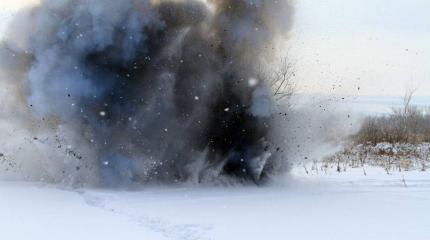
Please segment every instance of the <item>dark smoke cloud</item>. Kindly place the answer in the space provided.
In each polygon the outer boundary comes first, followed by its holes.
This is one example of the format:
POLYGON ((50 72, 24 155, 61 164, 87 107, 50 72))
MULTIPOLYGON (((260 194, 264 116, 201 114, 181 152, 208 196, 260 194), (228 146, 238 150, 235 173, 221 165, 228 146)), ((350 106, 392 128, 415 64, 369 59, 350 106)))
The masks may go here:
POLYGON ((2 84, 10 89, 3 117, 16 119, 22 136, 29 135, 34 148, 41 152, 36 158, 40 159, 34 167, 50 170, 42 176, 57 174, 54 178, 63 179, 67 176, 74 181, 92 181, 100 184, 113 185, 151 181, 212 181, 229 175, 247 180, 259 181, 282 165, 270 138, 273 134, 274 108, 271 91, 265 82, 257 79, 261 66, 269 62, 277 40, 286 38, 291 27, 293 10, 289 1, 235 0, 184 1, 110 0, 46 0, 34 8, 24 11, 17 17, 0 49, 0 68, 2 84))

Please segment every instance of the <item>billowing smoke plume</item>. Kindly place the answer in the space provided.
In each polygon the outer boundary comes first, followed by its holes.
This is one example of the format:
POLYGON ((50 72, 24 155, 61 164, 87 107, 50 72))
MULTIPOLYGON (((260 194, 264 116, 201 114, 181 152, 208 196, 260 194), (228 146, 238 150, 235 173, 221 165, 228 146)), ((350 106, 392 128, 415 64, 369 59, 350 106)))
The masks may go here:
POLYGON ((276 153, 280 150, 269 138, 273 135, 274 107, 270 86, 258 77, 262 66, 266 66, 275 50, 275 41, 286 38, 292 23, 292 7, 287 0, 270 1, 254 0, 121 0, 44 0, 41 4, 18 15, 0 49, 0 70, 2 85, 2 140, 7 143, 0 158, 24 172, 38 172, 37 178, 50 178, 54 181, 89 182, 99 184, 116 185, 131 182, 162 181, 170 182, 187 181, 209 181, 227 176, 258 181, 283 165, 276 153))

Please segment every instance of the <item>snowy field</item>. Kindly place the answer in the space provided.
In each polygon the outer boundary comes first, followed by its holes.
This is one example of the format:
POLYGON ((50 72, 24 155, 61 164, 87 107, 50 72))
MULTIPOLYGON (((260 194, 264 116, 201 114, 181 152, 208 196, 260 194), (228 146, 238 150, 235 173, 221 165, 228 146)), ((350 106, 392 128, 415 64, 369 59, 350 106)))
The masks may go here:
POLYGON ((227 188, 186 186, 168 188, 152 186, 139 191, 69 190, 55 186, 32 183, 4 182, 0 183, 0 239, 67 240, 104 239, 150 240, 167 239, 182 239, 186 240, 209 239, 233 240, 240 239, 280 239, 356 240, 394 240, 401 239, 430 240, 430 174, 426 172, 413 172, 386 174, 383 169, 367 169, 367 176, 363 176, 361 169, 339 174, 334 171, 322 174, 307 173, 299 166, 287 177, 274 186, 266 187, 231 187, 227 188))

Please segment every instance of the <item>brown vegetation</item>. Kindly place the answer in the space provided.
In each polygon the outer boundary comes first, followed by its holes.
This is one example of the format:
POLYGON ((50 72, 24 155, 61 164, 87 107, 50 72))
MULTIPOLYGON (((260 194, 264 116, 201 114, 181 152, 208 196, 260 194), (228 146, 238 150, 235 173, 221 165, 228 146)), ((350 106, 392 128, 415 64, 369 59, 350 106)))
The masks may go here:
POLYGON ((355 144, 375 144, 383 142, 396 143, 408 143, 415 144, 425 142, 430 142, 430 116, 429 112, 422 108, 412 105, 411 102, 414 91, 409 91, 404 97, 403 102, 403 106, 398 108, 394 108, 391 114, 382 116, 372 117, 367 117, 364 121, 361 128, 357 134, 352 137, 355 144))

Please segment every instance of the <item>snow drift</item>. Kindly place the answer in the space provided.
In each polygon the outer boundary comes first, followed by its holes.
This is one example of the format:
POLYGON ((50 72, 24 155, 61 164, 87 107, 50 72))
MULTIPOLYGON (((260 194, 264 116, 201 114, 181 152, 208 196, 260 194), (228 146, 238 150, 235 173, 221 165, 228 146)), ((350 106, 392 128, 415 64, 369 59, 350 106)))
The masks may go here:
POLYGON ((54 1, 42 0, 40 4, 18 14, 0 48, 1 108, 0 135, 4 176, 16 176, 16 172, 29 179, 108 185, 112 186, 136 182, 159 181, 167 182, 190 181, 209 181, 229 177, 258 181, 285 164, 277 154, 279 148, 270 140, 273 134, 274 108, 270 87, 258 77, 261 66, 267 65, 276 49, 275 42, 287 38, 292 22, 293 9, 289 1, 233 0, 122 0, 58 0, 54 1))

